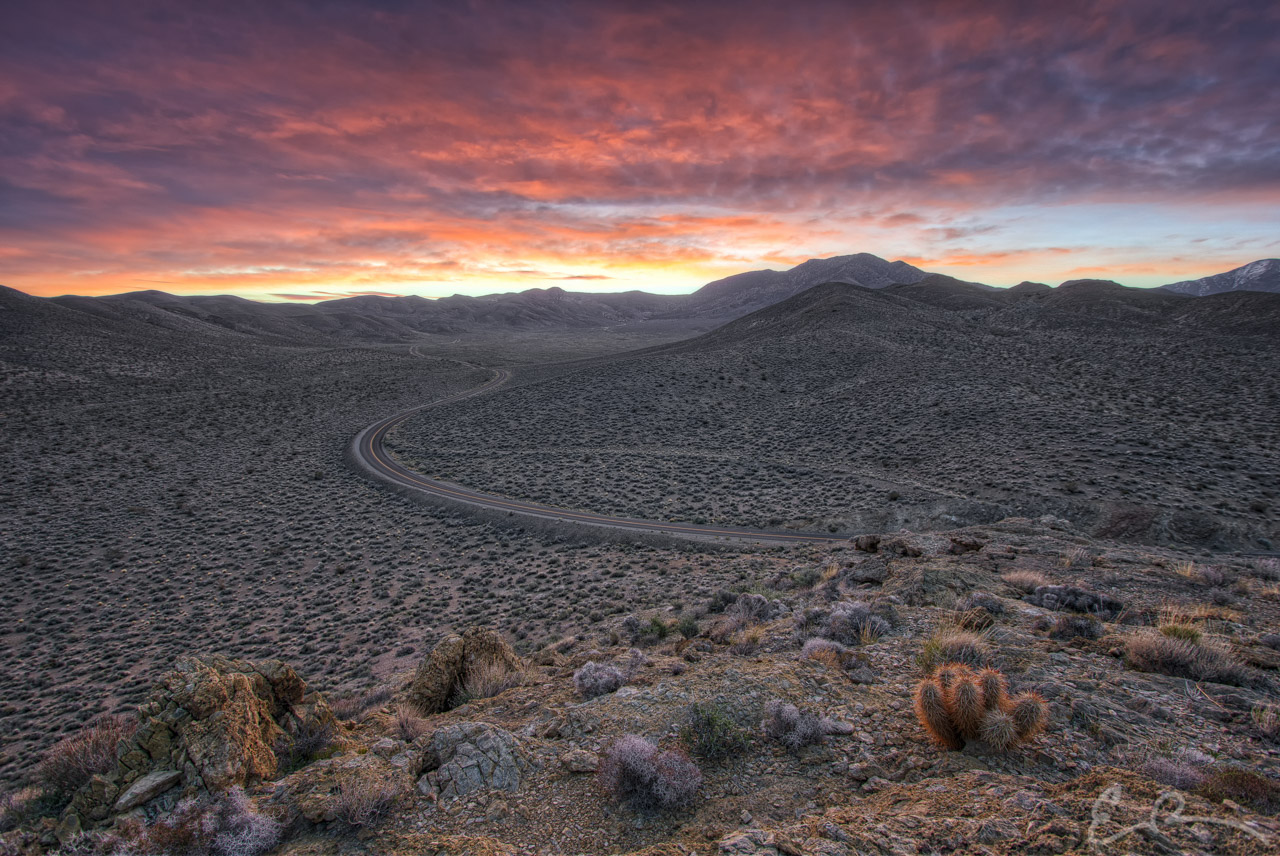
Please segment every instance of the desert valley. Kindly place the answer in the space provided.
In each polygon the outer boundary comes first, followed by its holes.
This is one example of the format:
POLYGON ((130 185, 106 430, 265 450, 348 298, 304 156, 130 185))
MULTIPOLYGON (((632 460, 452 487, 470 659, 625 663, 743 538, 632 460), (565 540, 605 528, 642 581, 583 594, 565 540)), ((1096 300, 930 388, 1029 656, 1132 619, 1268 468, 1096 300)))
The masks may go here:
MULTIPOLYGON (((1280 591, 1276 261, 1252 285, 1198 297, 1092 281, 999 290, 893 265, 865 254, 712 284, 685 300, 540 291, 420 305, 406 298, 360 298, 305 307, 152 294, 50 300, 4 291, 5 559, 4 773, 8 848, 156 847, 180 832, 174 806, 219 784, 247 788, 228 830, 293 852, 557 852, 924 853, 980 842, 984 852, 1084 852, 1094 800, 1115 780, 1128 790, 1117 824, 1164 788, 1180 788, 1213 823, 1166 832, 1182 845, 1265 853, 1278 828, 1280 591), (1044 733, 1017 749, 961 738, 962 754, 935 744, 912 708, 918 683, 948 662, 999 670, 1014 691, 1044 699, 1044 733), (406 412, 379 450, 404 469, 481 496, 452 500, 380 479, 351 450, 352 437, 379 418, 406 412), (58 752, 111 723, 109 766, 78 782, 58 752), (676 753, 650 782, 613 756, 623 736, 676 753), (245 715, 233 678, 251 671, 268 726, 206 726, 245 715), (668 796, 645 796, 677 760, 702 784, 668 796), (172 720, 205 681, 217 703, 172 720), (567 514, 528 516, 489 501, 528 502, 567 514), (278 697, 281 668, 313 695, 278 697), (760 538, 680 532, 685 527, 758 531, 760 538), (357 788, 374 789, 372 806, 351 807, 357 788), (1012 815, 981 806, 1016 797, 1012 815), (649 522, 631 530, 609 525, 613 517, 649 522)), ((1137 835, 1124 846, 1157 853, 1161 839, 1137 835)))

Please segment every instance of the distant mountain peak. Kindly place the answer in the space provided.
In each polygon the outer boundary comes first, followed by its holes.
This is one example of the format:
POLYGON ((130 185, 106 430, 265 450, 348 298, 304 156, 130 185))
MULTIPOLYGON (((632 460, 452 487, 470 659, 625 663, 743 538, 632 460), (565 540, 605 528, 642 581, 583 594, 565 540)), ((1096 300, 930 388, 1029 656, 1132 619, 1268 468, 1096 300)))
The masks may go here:
POLYGON ((1160 286, 1164 290, 1176 293, 1200 297, 1219 293, 1237 291, 1254 291, 1280 293, 1280 259, 1270 258, 1255 261, 1229 271, 1195 280, 1183 281, 1160 286))

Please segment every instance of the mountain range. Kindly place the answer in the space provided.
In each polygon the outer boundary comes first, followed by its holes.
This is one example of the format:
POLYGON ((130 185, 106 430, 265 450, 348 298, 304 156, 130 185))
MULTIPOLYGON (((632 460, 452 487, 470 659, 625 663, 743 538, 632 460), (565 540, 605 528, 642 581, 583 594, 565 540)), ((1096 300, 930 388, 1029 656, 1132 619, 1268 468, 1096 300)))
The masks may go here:
MULTIPOLYGON (((429 334, 449 334, 480 330, 604 328, 653 322, 680 323, 705 330, 775 304, 823 283, 842 283, 872 289, 893 289, 893 293, 910 300, 913 295, 946 309, 980 309, 1034 297, 1043 298, 1063 289, 1080 297, 1077 287, 1092 280, 1065 283, 1056 290, 1045 284, 1026 282, 1007 290, 929 273, 902 261, 889 262, 869 253, 810 260, 786 271, 764 270, 746 272, 712 282, 689 295, 658 295, 640 291, 613 293, 570 292, 557 287, 475 297, 460 295, 443 298, 361 296, 309 304, 264 303, 234 296, 180 296, 152 290, 100 297, 65 296, 42 300, 46 312, 56 306, 79 315, 147 325, 181 333, 197 330, 255 336, 278 341, 325 341, 404 342, 429 334)), ((1130 296, 1119 302, 1111 301, 1108 311, 1125 315, 1167 299, 1247 291, 1280 291, 1280 259, 1266 259, 1211 277, 1166 285, 1154 290, 1124 289, 1130 296)), ((18 292, 1 287, 5 304, 21 301, 18 292)), ((1123 288, 1113 283, 1091 288, 1123 288)))

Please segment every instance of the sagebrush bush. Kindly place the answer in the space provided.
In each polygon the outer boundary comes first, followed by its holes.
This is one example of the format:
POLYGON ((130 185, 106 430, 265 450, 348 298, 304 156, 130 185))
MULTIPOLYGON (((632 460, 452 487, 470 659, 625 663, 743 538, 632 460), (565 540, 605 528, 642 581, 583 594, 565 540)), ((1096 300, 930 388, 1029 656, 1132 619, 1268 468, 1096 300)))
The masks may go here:
POLYGON ((640 810, 677 809, 686 806, 694 799, 702 781, 702 775, 697 766, 684 753, 673 750, 659 751, 657 746, 637 735, 624 735, 606 748, 597 773, 597 780, 605 792, 616 801, 626 803, 640 810))
POLYGON ((1158 756, 1145 760, 1138 769, 1155 781, 1167 786, 1187 791, 1192 791, 1204 783, 1206 776, 1204 767, 1212 759, 1179 755, 1175 756, 1158 756))
POLYGON ((823 742, 825 735, 822 720, 816 715, 810 712, 800 710, 796 705, 787 703, 779 699, 772 699, 765 705, 765 716, 762 726, 765 735, 792 751, 823 742))
POLYGON ((278 821, 258 813, 242 788, 234 787, 216 798, 184 799, 172 812, 147 826, 138 820, 118 826, 115 854, 119 856, 258 856, 271 850, 279 843, 283 829, 278 821))
POLYGON ((709 703, 695 703, 687 710, 687 721, 680 731, 681 741, 694 756, 709 760, 719 760, 745 749, 748 743, 746 733, 720 705, 709 703))
POLYGON ((1038 587, 1025 598, 1030 604, 1057 611, 1085 613, 1109 620, 1119 615, 1124 610, 1124 603, 1114 598, 1073 586, 1057 585, 1043 585, 1038 587))
POLYGON ((683 614, 676 623, 675 629, 684 639, 691 639, 697 637, 700 632, 700 627, 695 617, 688 614, 683 614))
POLYGON ((48 749, 34 771, 35 781, 56 799, 68 800, 96 774, 107 774, 115 768, 117 743, 128 738, 136 731, 137 718, 118 716, 104 716, 93 721, 82 731, 58 742, 48 749))
POLYGON ((935 676, 919 683, 915 695, 915 712, 922 726, 935 743, 949 750, 961 750, 967 741, 979 739, 998 751, 1005 751, 1032 739, 1044 729, 1048 720, 1048 707, 1044 699, 1034 693, 1023 693, 1010 698, 1005 676, 996 670, 988 668, 978 672, 964 665, 951 664, 941 667, 935 676))
POLYGON ((862 601, 842 601, 827 607, 809 607, 795 613, 793 619, 795 636, 802 641, 815 636, 834 641, 845 646, 869 644, 892 629, 891 622, 877 612, 876 608, 862 601))
POLYGON ((278 760, 278 775, 283 776, 319 759, 332 756, 337 734, 337 730, 333 723, 313 719, 301 721, 295 734, 284 734, 279 737, 273 748, 278 760))
POLYGON ((1133 636, 1126 645, 1126 663, 1135 670, 1195 680, 1247 687, 1253 680, 1246 667, 1225 650, 1209 643, 1199 643, 1148 632, 1133 636))
POLYGON ((1006 610, 1002 601, 997 597, 988 593, 979 591, 972 591, 958 601, 956 606, 957 610, 981 609, 995 616, 1001 616, 1005 614, 1006 610))
POLYGON ((574 687, 581 697, 588 699, 616 691, 625 683, 625 677, 621 671, 612 665, 597 663, 593 661, 588 661, 573 674, 574 687))
POLYGON ((786 607, 781 601, 771 600, 762 595, 751 593, 746 593, 739 596, 733 604, 726 609, 726 614, 739 616, 749 623, 759 623, 773 620, 785 612, 786 607))

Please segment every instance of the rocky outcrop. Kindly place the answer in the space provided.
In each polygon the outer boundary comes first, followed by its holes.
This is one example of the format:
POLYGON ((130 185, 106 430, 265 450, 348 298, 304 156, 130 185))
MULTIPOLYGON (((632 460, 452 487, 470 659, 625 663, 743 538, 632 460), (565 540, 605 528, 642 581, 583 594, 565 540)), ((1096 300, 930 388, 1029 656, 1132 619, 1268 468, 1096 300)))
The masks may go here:
POLYGON ((149 701, 139 708, 140 725, 132 738, 118 745, 116 769, 107 775, 97 775, 73 799, 67 813, 78 815, 83 823, 101 821, 116 813, 132 810, 168 793, 187 795, 244 785, 276 774, 278 751, 287 750, 296 737, 334 727, 335 719, 320 694, 307 692, 306 684, 291 667, 275 660, 252 662, 213 656, 183 659, 157 683, 149 701))
POLYGON ((408 701, 424 714, 431 715, 450 709, 451 701, 470 677, 484 669, 494 668, 506 671, 517 671, 523 667, 521 660, 508 643, 495 631, 480 627, 472 627, 460 635, 453 634, 442 640, 420 664, 408 689, 408 701))
POLYGON ((516 738, 508 732, 483 722, 466 722, 441 728, 433 734, 425 756, 426 767, 430 770, 419 782, 419 790, 428 793, 435 792, 443 800, 464 796, 482 790, 501 790, 511 792, 519 790, 522 769, 527 765, 516 738))

